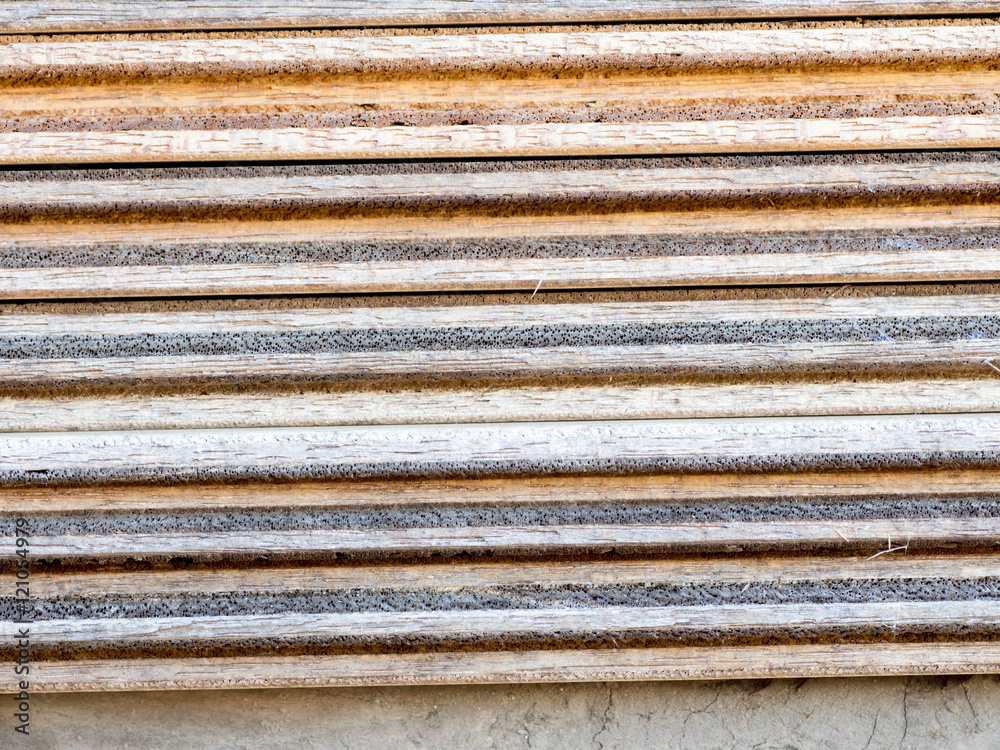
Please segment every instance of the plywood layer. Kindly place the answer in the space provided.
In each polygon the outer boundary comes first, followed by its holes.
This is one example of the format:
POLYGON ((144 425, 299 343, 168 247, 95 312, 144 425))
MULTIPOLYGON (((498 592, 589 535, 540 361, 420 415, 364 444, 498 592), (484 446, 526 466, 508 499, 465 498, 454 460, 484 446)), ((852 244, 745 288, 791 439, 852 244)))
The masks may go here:
POLYGON ((1000 411, 1000 388, 990 379, 916 379, 885 382, 781 383, 698 385, 675 383, 643 385, 496 387, 489 390, 434 388, 350 391, 308 390, 292 393, 272 388, 248 394, 212 393, 109 394, 86 396, 70 394, 45 398, 23 395, 0 398, 0 424, 5 432, 54 432, 75 430, 190 429, 388 424, 422 424, 564 421, 595 419, 649 419, 801 416, 878 414, 989 412, 1000 411))
POLYGON ((413 72, 421 70, 504 70, 545 69, 566 70, 613 67, 617 69, 761 66, 765 65, 909 62, 988 61, 1000 41, 995 24, 842 27, 836 25, 800 28, 724 28, 623 31, 540 31, 532 33, 492 33, 487 28, 476 33, 391 35, 387 36, 357 35, 224 38, 65 40, 59 38, 24 41, 14 39, 5 44, 1 75, 29 80, 57 75, 148 75, 288 72, 413 72))
POLYGON ((58 172, 0 182, 0 209, 12 217, 0 238, 0 296, 9 299, 334 293, 345 294, 667 287, 994 280, 998 276, 994 206, 964 202, 999 189, 997 164, 968 156, 951 161, 887 158, 871 163, 856 160, 780 166, 634 166, 594 169, 584 163, 523 170, 410 173, 267 173, 253 177, 219 171, 215 176, 178 177, 155 171, 123 179, 113 172, 98 179, 57 180, 58 172), (877 193, 911 205, 852 208, 787 207, 781 210, 714 210, 704 204, 853 201, 869 199, 877 193), (364 217, 398 207, 410 212, 439 211, 442 205, 467 212, 467 216, 364 217), (358 218, 280 218, 288 210, 309 214, 335 211, 362 213, 358 218), (636 212, 586 213, 594 201, 609 205, 638 204, 636 212), (912 206, 915 196, 937 195, 938 205, 912 206), (250 217, 272 214, 273 218, 223 219, 233 212, 250 217), (539 206, 561 213, 537 216, 539 206), (651 202, 674 207, 667 211, 652 209, 651 202), (509 216, 489 216, 500 205, 509 216), (205 221, 205 212, 221 215, 205 221))
POLYGON ((594 475, 552 477, 423 479, 416 482, 351 481, 347 482, 227 483, 130 486, 119 484, 97 484, 80 487, 6 487, 0 494, 0 510, 13 515, 19 508, 37 514, 80 514, 146 510, 160 512, 283 510, 356 510, 364 508, 408 508, 512 506, 546 507, 607 502, 625 506, 640 503, 708 504, 722 500, 760 499, 777 502, 798 498, 862 500, 867 497, 882 497, 903 502, 921 496, 951 500, 991 495, 996 485, 992 467, 887 469, 883 471, 840 470, 750 473, 741 472, 682 473, 610 476, 594 475))
POLYGON ((34 550, 39 560, 104 564, 153 561, 194 560, 204 563, 237 563, 262 559, 280 562, 297 559, 338 558, 345 561, 453 556, 528 556, 621 554, 717 554, 755 552, 789 553, 815 549, 853 552, 861 548, 876 554, 921 549, 990 547, 1000 530, 1000 520, 993 518, 898 519, 887 521, 829 519, 818 521, 763 522, 741 521, 647 525, 636 524, 438 527, 430 528, 362 530, 222 531, 207 533, 137 533, 68 534, 37 537, 34 550))
MULTIPOLYGON (((640 160, 596 170, 587 162, 545 163, 534 169, 495 163, 467 171, 460 168, 433 172, 404 167, 390 173, 306 173, 276 174, 271 170, 239 177, 220 170, 213 176, 180 177, 159 171, 133 173, 120 180, 116 172, 84 173, 77 179, 59 179, 59 172, 30 173, 0 182, 0 208, 18 216, 58 210, 68 213, 133 210, 139 212, 250 207, 260 209, 288 206, 355 205, 471 205, 502 201, 526 203, 568 201, 638 202, 652 198, 677 201, 695 198, 729 200, 744 197, 773 200, 789 194, 846 195, 907 190, 922 193, 990 191, 1000 188, 1000 163, 980 157, 947 161, 886 158, 870 163, 847 159, 833 163, 699 166, 695 167, 644 166, 640 160)), ((430 232, 437 225, 427 223, 430 232)))
POLYGON ((246 161, 254 159, 275 160, 330 160, 446 158, 545 157, 706 153, 824 151, 888 149, 995 148, 1000 144, 1000 115, 853 117, 839 120, 774 118, 755 121, 662 121, 627 123, 553 123, 540 125, 394 126, 384 129, 360 127, 203 130, 144 130, 73 132, 0 132, 0 162, 10 165, 23 165, 246 161))
POLYGON ((939 371, 984 375, 993 371, 990 362, 996 352, 998 298, 995 294, 941 296, 845 298, 829 296, 792 300, 639 302, 578 304, 416 306, 238 310, 204 310, 68 314, 45 311, 0 316, 0 338, 5 347, 0 363, 0 382, 15 388, 88 383, 108 387, 147 380, 156 383, 290 382, 373 381, 460 383, 478 379, 492 384, 507 378, 531 379, 632 376, 663 378, 830 372, 846 377, 861 371, 912 375, 939 371))
POLYGON ((855 16, 992 14, 999 11, 998 5, 990 0, 921 0, 917 2, 894 2, 890 0, 838 0, 832 3, 815 0, 789 0, 773 3, 756 0, 686 0, 678 2, 660 0, 625 9, 609 0, 575 0, 569 3, 550 0, 527 0, 514 5, 494 0, 410 0, 389 5, 340 0, 275 3, 265 0, 248 0, 237 3, 226 0, 207 0, 181 5, 167 1, 137 5, 123 2, 48 0, 6 0, 0 7, 0 31, 32 33, 135 30, 355 27, 362 26, 424 26, 431 24, 625 22, 702 19, 855 16))
POLYGON ((451 34, 254 36, 230 38, 15 39, 0 47, 0 79, 14 86, 0 107, 11 118, 0 132, 0 162, 15 165, 193 162, 634 155, 749 152, 783 153, 869 149, 990 148, 997 142, 996 73, 990 67, 1000 39, 995 23, 951 25, 692 28, 513 33, 463 32, 451 34))
POLYGON ((991 674, 1000 669, 1000 658, 994 641, 972 641, 963 643, 795 644, 777 646, 689 647, 655 649, 551 650, 511 653, 470 653, 384 654, 306 657, 274 657, 149 659, 41 662, 36 666, 40 690, 91 692, 117 690, 136 690, 442 684, 574 682, 625 680, 752 679, 817 677, 991 674))
MULTIPOLYGON (((703 677, 802 674, 920 674, 926 669, 972 671, 993 669, 991 641, 955 639, 920 643, 874 643, 849 639, 886 630, 912 637, 935 632, 987 633, 994 627, 996 601, 948 601, 946 591, 995 579, 996 566, 976 555, 912 555, 908 542, 866 558, 818 556, 752 561, 718 559, 618 562, 613 571, 604 564, 487 564, 312 568, 231 572, 139 573, 123 588, 120 575, 97 573, 44 574, 37 579, 36 617, 30 625, 35 652, 44 655, 36 676, 42 690, 92 690, 163 687, 234 687, 277 683, 289 685, 580 679, 703 677), (226 648, 252 652, 263 637, 273 649, 300 643, 402 643, 409 638, 438 644, 434 652, 363 653, 299 656, 254 656, 133 658, 129 654, 186 643, 204 650, 226 648), (212 617, 162 616, 207 602, 223 603, 230 613, 212 617), (60 649, 99 646, 104 656, 51 660, 60 649), (685 645, 685 640, 739 636, 748 641, 739 646, 685 645), (139 582, 159 613, 128 614, 143 602, 133 596, 139 582), (843 643, 802 644, 802 633, 849 636, 843 643), (495 645, 524 639, 556 646, 539 652, 495 645), (581 636, 603 646, 586 649, 558 649, 560 642, 581 636), (406 600, 442 602, 435 611, 398 609, 406 600), (859 592, 875 588, 881 593, 878 602, 856 601, 859 592), (279 593, 291 597, 285 611, 274 612, 272 602, 279 593), (911 601, 913 591, 937 591, 929 601, 911 601), (656 648, 636 644, 636 637, 670 643, 656 648), (718 597, 723 591, 726 603, 698 604, 699 597, 718 597), (614 589, 622 603, 612 607, 601 603, 614 589), (544 606, 568 597, 575 601, 571 607, 544 606), (336 609, 345 600, 362 609, 344 612, 336 609), (652 596, 661 598, 661 606, 642 606, 652 596), (115 619, 95 616, 111 607, 115 619), (691 603, 662 605, 679 597, 691 603), (764 635, 771 644, 753 643, 764 635)), ((11 637, 24 625, 4 624, 11 637)))
POLYGON ((946 461, 991 465, 1000 461, 1000 444, 993 436, 1000 425, 993 415, 923 415, 917 416, 790 418, 707 420, 662 420, 405 427, 326 428, 46 433, 24 433, 1 437, 0 476, 12 483, 39 480, 87 478, 91 480, 162 476, 176 480, 220 476, 229 478, 325 475, 329 478, 474 474, 535 472, 620 473, 640 469, 678 471, 734 469, 793 469, 936 465, 946 461))

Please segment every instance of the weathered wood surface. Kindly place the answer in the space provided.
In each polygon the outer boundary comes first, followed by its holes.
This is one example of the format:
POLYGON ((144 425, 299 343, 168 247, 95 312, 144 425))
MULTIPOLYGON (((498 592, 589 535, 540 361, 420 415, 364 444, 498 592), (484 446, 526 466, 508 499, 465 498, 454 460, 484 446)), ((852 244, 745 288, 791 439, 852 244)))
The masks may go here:
MULTIPOLYGON (((943 517, 930 519, 787 521, 723 521, 705 524, 642 525, 638 524, 441 527, 397 529, 213 532, 33 536, 32 553, 40 560, 77 560, 93 562, 162 561, 180 558, 222 562, 265 556, 280 560, 298 557, 322 558, 334 555, 348 560, 415 556, 492 554, 497 555, 598 554, 613 551, 644 554, 738 553, 766 549, 776 553, 813 549, 855 551, 862 548, 877 554, 886 550, 991 547, 1000 533, 1000 518, 943 517)), ((13 559, 11 553, 0 558, 13 559)))
POLYGON ((100 484, 83 487, 0 487, 0 511, 7 514, 29 511, 33 513, 84 513, 146 510, 159 511, 227 510, 400 508, 453 506, 482 507, 505 504, 546 507, 608 501, 627 505, 642 502, 687 502, 695 504, 725 500, 759 498, 786 501, 798 498, 845 498, 859 500, 870 497, 926 497, 946 499, 968 496, 989 496, 997 491, 996 471, 989 467, 907 470, 736 473, 696 473, 631 476, 594 476, 429 480, 387 483, 376 481, 332 482, 153 485, 140 487, 100 484))
POLYGON ((447 329, 465 327, 497 329, 506 327, 665 324, 779 321, 858 321, 870 319, 945 319, 964 316, 989 319, 1000 314, 1000 294, 844 297, 831 294, 825 296, 782 299, 738 300, 685 300, 679 301, 464 305, 362 307, 358 306, 299 308, 289 306, 257 310, 185 310, 165 312, 48 312, 44 308, 30 312, 15 310, 0 317, 0 336, 21 337, 145 334, 176 334, 301 331, 447 329))
POLYGON ((373 36, 256 37, 229 39, 13 41, 0 48, 0 76, 19 83, 46 83, 55 74, 58 85, 18 87, 5 97, 2 112, 30 119, 0 134, 0 160, 11 165, 228 160, 441 158, 758 151, 988 147, 997 140, 996 114, 989 105, 975 115, 961 101, 995 89, 998 76, 988 67, 1000 42, 997 25, 973 25, 740 29, 696 29, 373 36), (385 110, 392 125, 324 125, 315 119, 345 108, 367 122, 369 109, 385 110), (490 73, 484 80, 371 80, 372 74, 410 76, 427 72, 490 73), (762 99, 795 103, 796 117, 739 116, 762 99), (256 115, 297 112, 305 116, 295 127, 240 125, 250 111, 256 115), (922 97, 932 104, 933 115, 921 115, 917 104, 907 113, 885 103, 892 92, 913 103, 922 97), (859 97, 870 99, 869 115, 829 114, 830 101, 841 99, 859 110, 859 97), (577 71, 585 77, 507 79, 505 73, 577 71), (189 75, 240 77, 236 82, 170 80, 189 75), (728 102, 728 113, 707 115, 698 108, 712 101, 728 102), (725 71, 747 65, 758 73, 704 75, 706 66, 725 71), (368 77, 302 82, 302 74, 368 77), (115 127, 114 119, 139 112, 141 122, 115 127), (558 108, 598 107, 583 118, 558 108), (829 71, 830 65, 863 65, 861 72, 829 71), (632 109, 609 118, 599 109, 605 106, 632 109), (168 117, 172 112, 197 116, 186 125, 168 117), (919 64, 930 70, 912 72, 885 66, 919 64), (241 80, 284 73, 298 79, 241 80), (661 71, 652 77, 634 77, 643 67, 661 71), (656 113, 672 102, 682 110, 656 113), (633 74, 606 76, 608 68, 633 74), (126 77, 128 84, 99 81, 126 77), (959 62, 973 68, 947 69, 959 62))
POLYGON ((602 63, 621 69, 715 65, 722 68, 813 63, 840 64, 904 62, 937 63, 953 60, 990 60, 1000 47, 1000 26, 970 25, 860 27, 689 29, 595 32, 482 33, 284 37, 143 39, 10 41, 1 48, 0 76, 44 77, 48 74, 88 73, 142 75, 188 73, 201 75, 290 71, 363 72, 433 69, 477 70, 590 67, 602 63))
MULTIPOLYGON (((4 209, 33 215, 37 221, 4 225, 0 240, 0 249, 8 250, 24 247, 54 250, 61 248, 94 248, 96 263, 107 245, 157 243, 177 254, 194 244, 314 242, 334 236, 346 243, 387 241, 414 242, 437 240, 599 237, 690 236, 742 233, 759 236, 767 233, 914 230, 975 230, 992 228, 1000 217, 1000 206, 956 203, 833 208, 807 207, 782 210, 693 210, 614 212, 598 214, 561 212, 553 215, 488 216, 469 214, 452 217, 392 217, 221 220, 164 220, 153 223, 109 222, 96 218, 86 223, 55 222, 36 215, 45 203, 18 202, 16 192, 0 184, 5 200, 4 209)), ((82 204, 69 204, 67 211, 86 210, 98 200, 95 190, 79 190, 82 204)), ((986 170, 980 179, 956 187, 963 191, 989 188, 986 170)), ((953 186, 915 182, 912 189, 932 193, 949 189, 953 186)), ((158 206, 139 202, 134 208, 155 210, 158 206)), ((859 184, 859 191, 877 187, 859 184)), ((131 197, 123 190, 121 200, 131 197)), ((615 181, 605 187, 615 189, 615 181)))
MULTIPOLYGON (((34 644, 47 652, 32 667, 33 691, 1000 672, 997 466, 1000 462, 1000 338, 999 168, 991 155, 952 152, 1000 145, 996 66, 1000 28, 993 20, 637 26, 642 21, 1000 13, 994 2, 684 0, 623 9, 603 0, 508 2, 297 3, 109 3, 0 0, 0 33, 343 27, 333 32, 6 37, 0 45, 0 207, 0 521, 29 533, 34 644), (744 638, 743 646, 617 648, 620 633, 657 639, 744 638), (259 646, 297 649, 304 640, 357 652, 265 656, 259 646), (506 28, 358 31, 351 27, 506 24, 506 28), (316 294, 313 300, 175 300, 171 298, 316 294), (522 157, 614 157, 635 161, 524 163, 522 157), (620 21, 618 27, 515 28, 511 25, 620 21), (427 160, 492 158, 506 163, 426 164, 427 160), (905 150, 944 149, 944 154, 826 154, 905 150), (369 162, 285 168, 294 160, 369 162), (705 287, 784 286, 761 294, 705 287), (413 300, 408 293, 492 293, 413 300), (700 161, 642 156, 728 154, 700 161), (194 161, 249 164, 191 169, 194 161), (399 653, 373 653, 373 640, 399 653)), ((0 650, 10 657, 20 624, 0 621, 0 650)), ((7 569, 19 563, 13 543, 0 551, 7 569)))
POLYGON ((629 22, 674 20, 857 16, 979 14, 1000 13, 1000 4, 991 0, 915 0, 904 2, 889 0, 785 0, 776 3, 757 0, 657 0, 626 8, 610 0, 574 0, 570 2, 535 0, 513 3, 498 0, 406 0, 389 4, 339 0, 276 3, 271 0, 201 0, 182 4, 164 1, 137 4, 115 0, 5 0, 0 6, 0 32, 46 33, 94 31, 345 27, 368 26, 425 26, 429 24, 608 22, 629 22))
POLYGON ((11 348, 25 346, 24 353, 0 359, 0 383, 21 384, 88 382, 112 383, 145 378, 157 381, 232 378, 247 380, 283 377, 292 380, 383 377, 452 380, 467 377, 492 379, 505 372, 530 377, 632 373, 671 375, 705 373, 807 371, 834 368, 843 373, 865 369, 899 372, 944 368, 987 374, 996 351, 995 317, 1000 309, 1000 298, 993 295, 846 298, 831 296, 788 300, 509 305, 201 311, 161 313, 53 314, 11 314, 0 317, 0 334, 11 348), (704 324, 770 326, 785 332, 754 340, 712 343, 637 341, 633 346, 595 339, 611 325, 623 337, 630 326, 679 326, 704 324), (366 347, 323 343, 354 332, 374 338, 366 347), (405 337, 423 336, 425 344, 380 344, 379 336, 393 334, 405 337), (562 328, 573 333, 565 342, 533 343, 535 336, 560 336, 562 328), (523 331, 522 339, 508 343, 490 343, 511 329, 523 331), (316 337, 303 344, 284 344, 282 336, 309 334, 316 337), (470 330, 485 343, 451 343, 470 330), (922 332, 929 325, 943 326, 939 333, 922 332), (799 326, 822 329, 800 336, 799 326), (846 337, 841 330, 846 325, 854 326, 846 337))
POLYGON ((957 249, 871 253, 858 252, 716 256, 692 256, 659 258, 581 259, 456 260, 379 263, 315 263, 245 264, 237 267, 231 264, 159 266, 4 269, 0 284, 0 298, 15 299, 300 294, 351 294, 471 291, 512 291, 700 286, 729 286, 770 284, 795 285, 839 283, 974 281, 1000 279, 1000 248, 986 247, 979 249, 957 249))
MULTIPOLYGON (((910 247, 886 253, 852 249, 845 237, 842 252, 783 253, 649 257, 635 255, 601 258, 572 257, 405 261, 389 264, 357 262, 324 263, 295 260, 270 264, 238 263, 194 264, 187 255, 206 245, 224 248, 246 243, 286 244, 324 242, 333 236, 343 243, 539 241, 577 237, 587 241, 710 240, 722 233, 780 241, 793 232, 889 233, 903 231, 989 231, 1000 218, 1000 207, 946 202, 940 205, 826 209, 812 208, 759 211, 659 211, 601 214, 572 213, 553 216, 486 216, 471 214, 455 218, 365 218, 231 221, 159 220, 152 223, 66 222, 41 221, 3 226, 0 248, 11 255, 29 249, 41 257, 32 267, 6 267, 0 275, 0 297, 11 299, 179 295, 365 293, 465 290, 548 290, 570 288, 634 288, 652 286, 824 283, 917 282, 996 279, 994 247, 922 250, 910 247), (163 248, 158 266, 108 260, 108 250, 146 244, 163 248), (84 257, 69 266, 62 254, 67 248, 84 257)), ((813 187, 802 181, 798 189, 826 189, 827 184, 864 194, 893 178, 904 191, 987 191, 996 177, 987 165, 927 165, 922 174, 901 163, 867 181, 864 171, 814 169, 813 187)), ((168 208, 172 201, 188 201, 192 210, 225 191, 191 179, 192 193, 144 194, 146 183, 74 184, 74 188, 46 185, 53 206, 64 200, 67 212, 114 205, 104 195, 142 211, 168 208)), ((0 193, 10 210, 30 213, 47 206, 34 183, 0 184, 0 193)), ((605 178, 605 189, 615 191, 633 175, 628 170, 605 178)), ((758 200, 770 200, 769 193, 793 182, 762 183, 758 200)), ((488 194, 491 183, 480 179, 465 195, 488 194)), ((219 181, 227 193, 239 201, 239 182, 219 181)), ((266 200, 268 193, 244 188, 247 199, 266 200)), ((511 181, 511 174, 498 174, 496 180, 511 181)), ((661 186, 668 197, 673 188, 666 182, 661 186)), ((791 180, 793 169, 784 169, 783 178, 791 180)), ((469 175, 453 175, 453 184, 469 175)), ((727 199, 724 187, 715 196, 727 199)), ((508 182, 511 197, 518 188, 508 182)))
POLYGON ((14 118, 71 117, 78 121, 84 118, 134 116, 149 118, 211 115, 221 124, 240 115, 282 112, 307 114, 355 113, 372 108, 410 118, 463 119, 471 111, 496 117, 520 108, 522 118, 566 117, 559 108, 589 106, 689 107, 693 104, 728 108, 794 101, 806 112, 829 107, 831 98, 864 98, 875 106, 876 100, 895 95, 926 101, 946 100, 996 88, 1000 75, 983 64, 943 65, 923 71, 876 65, 859 69, 810 67, 788 72, 765 69, 739 73, 678 71, 669 75, 638 72, 602 76, 600 71, 584 71, 570 77, 536 74, 512 79, 484 74, 431 78, 371 80, 365 77, 318 75, 306 80, 269 75, 240 81, 222 80, 151 79, 126 82, 86 82, 13 87, 0 99, 0 112, 14 118))
POLYGON ((163 476, 173 479, 279 477, 453 476, 468 472, 516 474, 523 471, 604 473, 634 470, 721 470, 741 467, 783 469, 934 466, 944 460, 986 465, 1000 464, 1000 416, 987 414, 692 420, 652 420, 589 422, 209 430, 45 433, 17 433, 0 436, 0 476, 23 483, 50 478, 126 479, 163 476))
POLYGON ((425 424, 636 419, 758 417, 925 413, 1000 412, 1000 387, 994 380, 914 379, 905 381, 718 385, 667 384, 644 386, 493 388, 489 390, 380 390, 337 392, 317 390, 293 394, 274 389, 240 395, 218 394, 176 394, 26 397, 0 397, 0 432, 53 432, 79 430, 137 430, 392 424, 425 424))
MULTIPOLYGON (((862 194, 893 189, 926 192, 990 190, 1000 187, 1000 167, 997 162, 960 159, 952 162, 888 161, 884 163, 824 164, 746 167, 707 167, 591 169, 555 168, 534 170, 388 174, 219 176, 180 178, 171 176, 123 179, 19 179, 0 181, 0 208, 15 214, 57 209, 68 212, 108 210, 154 211, 245 206, 262 209, 272 206, 357 204, 436 203, 457 204, 488 201, 595 200, 636 201, 653 198, 668 199, 695 196, 774 198, 791 194, 862 194)), ((654 214, 650 220, 666 223, 662 214, 654 214)), ((428 233, 438 226, 437 222, 424 225, 428 233)))
POLYGON ((957 249, 871 253, 847 252, 652 258, 577 259, 555 258, 504 260, 459 260, 365 263, 289 263, 232 265, 228 264, 205 265, 4 269, 0 284, 0 297, 10 299, 244 295, 337 293, 342 294, 401 293, 465 291, 521 291, 563 289, 594 289, 781 284, 966 281, 1000 279, 1000 248, 986 247, 979 249, 957 249))
POLYGON ((243 161, 486 158, 685 154, 694 151, 709 154, 734 152, 758 153, 965 148, 997 148, 1000 144, 1000 115, 987 115, 864 117, 837 119, 784 119, 610 123, 554 123, 534 125, 484 125, 303 128, 246 129, 210 131, 188 130, 147 130, 64 132, 0 132, 0 164, 25 165, 243 161))
MULTIPOLYGON (((684 634, 712 632, 724 635, 741 631, 786 632, 849 631, 860 628, 914 630, 995 629, 1000 623, 1000 601, 889 602, 874 604, 848 604, 728 605, 661 607, 614 607, 515 609, 487 611, 450 611, 251 615, 109 619, 36 620, 31 626, 32 637, 38 646, 61 644, 127 645, 137 643, 200 641, 222 642, 252 639, 282 640, 336 638, 388 640, 417 636, 429 639, 468 636, 507 636, 558 633, 564 637, 577 637, 596 632, 654 633, 663 630, 684 634)), ((0 623, 0 636, 9 641, 15 639, 19 625, 5 622, 0 623)))
POLYGON ((133 593, 138 589, 150 595, 196 595, 233 592, 265 594, 284 591, 331 591, 360 588, 401 589, 531 585, 562 586, 566 585, 651 584, 696 585, 828 581, 878 581, 916 579, 970 579, 1000 576, 1000 561, 983 555, 902 555, 900 550, 891 557, 826 556, 778 558, 619 560, 612 566, 603 562, 545 563, 526 562, 515 566, 504 563, 489 563, 308 567, 268 569, 204 569, 180 571, 131 571, 127 579, 117 572, 36 573, 31 579, 36 598, 67 596, 92 597, 133 593))
POLYGON ((780 646, 710 647, 655 649, 551 650, 508 653, 355 654, 343 656, 241 657, 40 662, 35 665, 35 689, 41 692, 276 687, 289 687, 635 680, 748 679, 793 677, 894 676, 993 673, 1000 671, 1000 647, 995 640, 958 643, 785 644, 780 646))

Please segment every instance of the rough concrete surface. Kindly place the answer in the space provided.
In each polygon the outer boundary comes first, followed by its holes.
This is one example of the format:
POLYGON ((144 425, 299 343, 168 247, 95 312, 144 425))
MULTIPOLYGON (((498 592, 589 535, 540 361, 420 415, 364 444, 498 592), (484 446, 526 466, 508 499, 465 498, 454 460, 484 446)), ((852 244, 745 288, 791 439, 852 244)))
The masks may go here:
POLYGON ((33 697, 30 738, 15 734, 8 716, 0 747, 67 748, 184 748, 350 748, 354 750, 397 748, 567 748, 612 750, 618 748, 757 748, 761 750, 804 748, 997 748, 1000 744, 1000 676, 931 678, 774 680, 715 682, 660 682, 406 688, 381 688, 41 695, 33 697))

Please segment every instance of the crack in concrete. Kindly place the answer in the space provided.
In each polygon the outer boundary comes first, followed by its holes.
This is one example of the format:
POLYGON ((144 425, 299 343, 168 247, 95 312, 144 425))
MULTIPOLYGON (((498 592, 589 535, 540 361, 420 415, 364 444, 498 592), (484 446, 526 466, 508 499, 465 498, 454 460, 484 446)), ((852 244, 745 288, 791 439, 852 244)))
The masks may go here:
POLYGON ((903 720, 903 731, 899 743, 900 750, 902 750, 904 740, 908 732, 908 696, 912 678, 908 677, 904 684, 904 688, 902 704, 903 720))
POLYGON ((962 681, 963 692, 971 712, 974 718, 977 732, 982 731, 982 726, 977 712, 969 694, 968 687, 968 679, 962 681))
POLYGON ((596 743, 598 750, 603 750, 605 744, 596 738, 608 730, 609 716, 613 708, 613 684, 607 682, 607 698, 605 708, 602 717, 602 724, 600 728, 592 737, 592 743, 596 743))
MULTIPOLYGON (((687 725, 691 718, 697 715, 709 713, 711 708, 718 702, 723 691, 723 686, 719 685, 713 698, 702 708, 698 710, 690 711, 682 723, 682 740, 686 737, 687 725)), ((735 738, 731 731, 726 727, 724 727, 734 740, 735 738)))
POLYGON ((863 750, 868 750, 875 735, 877 729, 880 712, 876 711, 876 713, 871 732, 863 750))

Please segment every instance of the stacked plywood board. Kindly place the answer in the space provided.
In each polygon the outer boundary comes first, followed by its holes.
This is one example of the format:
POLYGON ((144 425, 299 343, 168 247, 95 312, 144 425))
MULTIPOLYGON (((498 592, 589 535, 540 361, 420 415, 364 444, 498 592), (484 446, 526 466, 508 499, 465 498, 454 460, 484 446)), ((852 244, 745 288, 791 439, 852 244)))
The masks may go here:
POLYGON ((1000 22, 1000 2, 709 1, 645 2, 632 10, 617 2, 155 2, 143 4, 7 0, 0 16, 0 520, 4 525, 3 686, 15 690, 19 632, 28 629, 33 691, 252 686, 1000 672, 1000 361, 1000 22))

